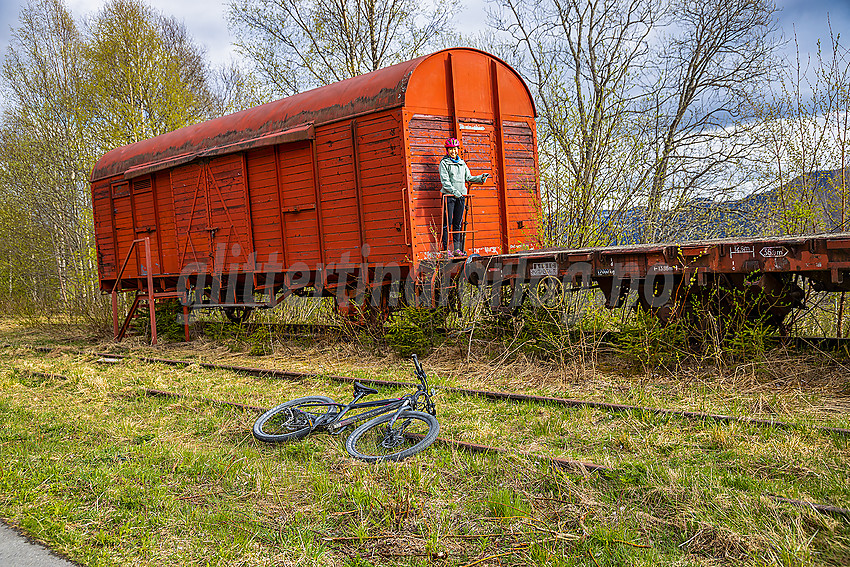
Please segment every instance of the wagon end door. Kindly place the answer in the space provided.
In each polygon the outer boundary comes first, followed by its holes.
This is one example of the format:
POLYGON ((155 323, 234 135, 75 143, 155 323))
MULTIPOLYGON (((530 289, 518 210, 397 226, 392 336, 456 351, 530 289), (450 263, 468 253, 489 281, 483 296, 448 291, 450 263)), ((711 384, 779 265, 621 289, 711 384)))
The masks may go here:
POLYGON ((470 252, 487 255, 507 252, 505 228, 502 179, 499 158, 497 151, 497 134, 492 121, 460 121, 458 125, 461 145, 461 156, 467 164, 472 175, 478 175, 487 172, 491 175, 484 184, 473 184, 468 187, 470 197, 468 206, 467 229, 474 232, 467 235, 466 246, 470 252))
MULTIPOLYGON (((115 271, 118 278, 120 268, 124 263, 133 248, 132 242, 135 238, 135 225, 130 182, 122 179, 111 184, 110 189, 111 193, 113 237, 115 244, 116 264, 119 268, 115 271)), ((121 279, 137 277, 141 275, 138 266, 138 254, 134 254, 129 260, 124 270, 120 275, 121 279)))
POLYGON ((132 187, 134 238, 138 240, 149 238, 151 253, 152 266, 145 266, 144 245, 137 245, 137 257, 141 268, 140 275, 146 275, 149 269, 155 276, 162 273, 158 228, 159 224, 152 176, 145 176, 131 180, 132 187))

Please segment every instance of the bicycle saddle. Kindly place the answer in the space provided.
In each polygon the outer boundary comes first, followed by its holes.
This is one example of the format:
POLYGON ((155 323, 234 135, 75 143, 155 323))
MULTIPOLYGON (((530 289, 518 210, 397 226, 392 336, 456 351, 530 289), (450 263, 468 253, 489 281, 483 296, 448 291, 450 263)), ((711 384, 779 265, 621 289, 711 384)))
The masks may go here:
POLYGON ((354 387, 355 393, 374 394, 378 393, 377 389, 366 386, 355 380, 354 387))

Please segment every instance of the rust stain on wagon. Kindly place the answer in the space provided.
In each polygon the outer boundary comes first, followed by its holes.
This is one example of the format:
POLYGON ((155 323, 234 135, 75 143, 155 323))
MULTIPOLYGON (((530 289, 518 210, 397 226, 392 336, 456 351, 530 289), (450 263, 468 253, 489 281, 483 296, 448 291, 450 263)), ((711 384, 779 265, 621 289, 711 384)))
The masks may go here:
POLYGON ((181 157, 282 131, 299 124, 311 123, 319 125, 361 114, 402 106, 408 82, 417 65, 429 56, 419 58, 323 87, 318 88, 229 115, 176 130, 157 137, 119 148, 104 155, 94 167, 90 180, 93 182, 143 164, 181 157))

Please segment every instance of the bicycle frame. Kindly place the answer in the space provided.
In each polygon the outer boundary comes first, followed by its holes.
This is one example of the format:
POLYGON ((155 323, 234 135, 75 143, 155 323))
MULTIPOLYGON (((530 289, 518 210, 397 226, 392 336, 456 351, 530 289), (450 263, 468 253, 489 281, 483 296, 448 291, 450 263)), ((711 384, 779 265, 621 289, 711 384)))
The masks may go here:
MULTIPOLYGON (((419 397, 424 394, 426 398, 425 406, 429 413, 436 414, 428 387, 427 376, 419 363, 418 358, 414 354, 415 374, 420 382, 415 392, 399 398, 390 398, 365 402, 358 401, 369 394, 355 389, 355 396, 346 406, 336 403, 332 405, 342 409, 332 415, 328 413, 319 417, 312 425, 311 432, 321 428, 332 434, 338 434, 352 424, 387 413, 396 412, 389 424, 389 428, 393 427, 400 413, 406 409, 416 409, 419 397), (349 412, 367 408, 375 408, 370 410, 348 417, 349 412)), ((306 407, 327 407, 332 404, 316 404, 306 407)))
MULTIPOLYGON (((365 395, 358 394, 355 399, 342 409, 327 426, 328 431, 335 434, 340 432, 347 427, 355 423, 393 411, 396 411, 396 416, 402 411, 411 405, 407 397, 391 399, 377 400, 367 402, 357 403, 357 400, 365 395), (373 407, 374 409, 343 419, 351 410, 363 409, 373 407)), ((390 424, 394 423, 394 418, 390 424)))

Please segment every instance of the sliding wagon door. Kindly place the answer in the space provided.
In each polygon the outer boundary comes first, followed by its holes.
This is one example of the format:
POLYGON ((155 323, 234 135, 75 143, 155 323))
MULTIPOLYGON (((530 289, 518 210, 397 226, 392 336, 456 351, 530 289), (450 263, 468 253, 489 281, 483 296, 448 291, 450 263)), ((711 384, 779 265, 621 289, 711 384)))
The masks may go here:
POLYGON ((179 263, 182 267, 196 262, 206 264, 208 271, 225 272, 234 263, 244 264, 250 260, 253 251, 247 209, 247 195, 245 188, 241 153, 210 161, 200 162, 176 168, 172 176, 179 263))

